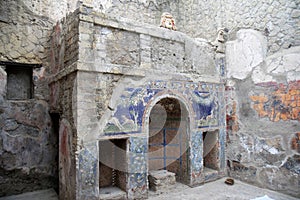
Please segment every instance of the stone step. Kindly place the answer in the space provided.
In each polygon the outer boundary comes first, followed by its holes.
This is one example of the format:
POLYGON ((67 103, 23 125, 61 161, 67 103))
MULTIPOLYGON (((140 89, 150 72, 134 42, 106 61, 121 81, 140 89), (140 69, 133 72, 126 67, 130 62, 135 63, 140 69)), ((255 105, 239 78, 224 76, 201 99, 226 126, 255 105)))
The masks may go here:
POLYGON ((163 190, 175 184, 176 182, 176 180, 175 173, 167 171, 168 170, 157 170, 153 171, 150 171, 148 176, 149 182, 149 186, 150 190, 156 191, 163 190))

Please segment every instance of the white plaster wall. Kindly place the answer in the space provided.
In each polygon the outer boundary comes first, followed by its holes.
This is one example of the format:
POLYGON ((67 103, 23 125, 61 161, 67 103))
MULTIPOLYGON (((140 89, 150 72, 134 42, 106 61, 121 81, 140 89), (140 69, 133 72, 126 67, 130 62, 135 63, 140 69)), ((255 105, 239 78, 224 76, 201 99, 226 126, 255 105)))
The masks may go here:
POLYGON ((228 69, 227 74, 228 74, 228 78, 245 79, 255 67, 262 63, 266 56, 267 49, 266 46, 266 38, 259 32, 254 30, 248 29, 244 29, 237 31, 237 40, 227 42, 226 47, 226 57, 228 69))
POLYGON ((226 49, 227 79, 234 79, 243 80, 250 76, 255 84, 259 83, 272 82, 281 81, 283 77, 287 82, 296 80, 300 80, 300 47, 292 47, 288 49, 284 49, 280 51, 269 56, 267 56, 267 39, 261 32, 250 29, 243 29, 237 32, 237 39, 226 43, 226 49))

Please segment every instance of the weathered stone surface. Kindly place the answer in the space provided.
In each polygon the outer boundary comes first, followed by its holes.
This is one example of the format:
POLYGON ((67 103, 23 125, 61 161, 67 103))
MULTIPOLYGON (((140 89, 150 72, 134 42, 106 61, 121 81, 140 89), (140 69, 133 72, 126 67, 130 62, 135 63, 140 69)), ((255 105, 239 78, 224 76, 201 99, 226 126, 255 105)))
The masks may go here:
MULTIPOLYGON (((47 103, 50 95, 51 111, 62 113, 72 128, 63 134, 65 139, 61 146, 65 153, 61 165, 66 165, 66 170, 62 172, 63 181, 69 192, 63 198, 75 199, 75 175, 68 172, 76 168, 74 148, 82 148, 81 142, 87 140, 95 140, 118 105, 116 100, 125 87, 120 85, 133 86, 146 80, 142 78, 157 70, 151 78, 158 79, 177 79, 197 82, 205 79, 214 82, 219 82, 221 72, 212 47, 208 41, 214 40, 217 28, 224 27, 229 29, 227 52, 228 78, 233 78, 235 82, 227 92, 228 120, 228 159, 233 163, 230 172, 236 173, 236 177, 258 184, 269 185, 273 189, 297 195, 298 179, 298 157, 289 154, 299 153, 298 140, 300 104, 299 99, 299 52, 300 38, 299 5, 295 0, 266 1, 234 1, 227 0, 220 2, 211 0, 205 1, 181 0, 177 1, 161 0, 86 0, 78 1, 64 0, 44 1, 28 0, 0 1, 0 60, 35 64, 41 63, 42 67, 33 71, 34 96, 32 100, 21 103, 6 101, 6 71, 0 68, 0 155, 4 160, 1 186, 8 194, 53 186, 53 181, 42 181, 44 177, 54 178, 56 172, 55 149, 55 135, 52 127, 47 103), (178 32, 158 28, 161 13, 166 11, 172 13, 176 20, 178 32), (75 10, 81 3, 86 6, 62 19, 69 12, 75 10), (51 35, 52 25, 57 20, 61 20, 55 27, 51 35), (76 77, 75 70, 86 71, 76 77), (194 37, 201 37, 208 40, 192 39, 194 37), (51 83, 51 93, 48 87, 49 79, 51 83), (261 172, 261 179, 255 174, 261 172), (31 183, 26 185, 26 178, 31 183), (34 179, 36 175, 42 179, 34 179), (126 79, 123 75, 131 77, 126 79), (21 156, 25 157, 23 162, 21 156)), ((143 183, 147 178, 144 173, 139 175, 133 174, 132 183, 142 177, 143 183)), ((135 184, 135 192, 142 192, 145 197, 145 187, 135 184)), ((193 155, 199 166, 201 165, 201 156, 193 155)))
POLYGON ((124 31, 117 30, 113 30, 110 34, 105 37, 107 37, 106 44, 106 50, 108 58, 109 60, 110 58, 110 63, 115 64, 123 65, 136 66, 140 63, 140 58, 139 54, 140 52, 139 48, 140 44, 139 40, 139 35, 137 34, 132 33, 124 31), (127 42, 130 41, 129 43, 127 42))
POLYGON ((227 151, 227 159, 233 161, 245 163, 250 163, 253 161, 253 157, 254 147, 255 142, 252 136, 250 136, 246 134, 241 134, 237 135, 231 135, 229 136, 230 138, 228 142, 228 145, 238 147, 239 149, 239 151, 235 151, 234 148, 228 148, 227 151))
POLYGON ((298 132, 298 134, 297 132, 293 138, 292 136, 291 142, 291 146, 292 150, 294 150, 299 153, 300 153, 300 132, 298 132))
POLYGON ((155 68, 158 69, 169 71, 177 71, 175 70, 181 71, 183 68, 184 64, 184 55, 185 57, 184 50, 184 45, 173 41, 169 41, 157 38, 152 38, 151 43, 151 47, 152 53, 151 51, 152 62, 155 68))
MULTIPOLYGON (((259 180, 262 186, 266 188, 283 192, 286 190, 288 190, 290 194, 291 194, 297 197, 299 196, 299 189, 298 184, 299 178, 299 174, 295 174, 295 172, 289 171, 282 168, 273 167, 269 166, 262 169, 259 174, 259 180)), ((298 164, 298 168, 299 170, 299 166, 298 164)))
MULTIPOLYGON (((294 47, 287 50, 285 50, 279 53, 274 54, 271 56, 267 57, 266 61, 267 71, 265 72, 270 73, 271 73, 275 75, 280 74, 286 73, 291 71, 291 72, 295 73, 300 71, 300 62, 298 58, 299 58, 300 54, 300 48, 298 47, 294 47)), ((300 77, 296 77, 293 79, 298 80, 300 79, 300 77)))
POLYGON ((170 172, 166 170, 160 170, 156 171, 150 171, 148 176, 149 182, 149 186, 151 190, 157 191, 162 190, 162 191, 166 189, 172 185, 174 185, 176 182, 175 173, 170 172))
POLYGON ((264 139, 256 138, 254 149, 254 161, 260 165, 270 165, 279 166, 282 162, 286 155, 282 147, 282 138, 280 137, 273 137, 275 138, 270 138, 264 139))
POLYGON ((51 127, 51 121, 48 112, 48 108, 46 103, 42 101, 36 104, 34 102, 27 101, 29 102, 2 104, 6 106, 1 114, 1 121, 4 121, 1 125, 0 142, 1 142, 0 149, 1 163, 0 167, 3 172, 1 174, 3 181, 0 182, 1 188, 5 189, 1 191, 0 196, 18 193, 51 187, 55 188, 57 172, 57 168, 55 166, 55 159, 57 151, 55 148, 56 144, 56 138, 51 127), (15 184, 15 188, 11 186, 15 184))
POLYGON ((234 162, 230 162, 229 167, 229 175, 234 178, 236 178, 249 183, 256 183, 257 181, 258 174, 258 170, 256 167, 252 166, 246 166, 240 163, 240 162, 232 161, 234 162))
POLYGON ((300 157, 299 155, 295 155, 291 157, 288 157, 288 158, 284 164, 283 163, 282 168, 284 168, 288 170, 293 173, 297 174, 298 178, 299 177, 300 171, 300 157))
POLYGON ((49 32, 51 29, 52 22, 45 20, 41 17, 33 17, 23 1, 0 1, 0 12, 6 13, 6 18, 8 19, 8 23, 1 26, 0 40, 4 48, 0 52, 0 60, 12 60, 27 63, 41 63, 44 59, 44 51, 40 51, 36 52, 36 45, 41 47, 47 43, 48 37, 49 32), (30 27, 27 23, 31 23, 30 27), (22 15, 24 17, 17 17, 22 15), (39 37, 37 39, 37 32, 39 37), (18 26, 14 25, 18 23, 18 26))

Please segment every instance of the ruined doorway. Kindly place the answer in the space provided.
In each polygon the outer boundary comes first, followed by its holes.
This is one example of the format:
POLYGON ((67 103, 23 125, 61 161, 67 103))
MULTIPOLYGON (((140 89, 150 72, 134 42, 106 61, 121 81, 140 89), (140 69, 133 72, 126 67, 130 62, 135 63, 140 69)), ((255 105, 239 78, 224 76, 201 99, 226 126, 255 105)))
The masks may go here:
POLYGON ((203 132, 203 159, 204 169, 204 173, 206 176, 214 174, 217 174, 220 169, 219 150, 219 130, 212 130, 214 131, 209 131, 203 132))
POLYGON ((111 198, 126 196, 126 162, 126 155, 127 139, 111 139, 107 140, 99 141, 99 180, 100 198, 103 199, 113 199, 111 198))
POLYGON ((154 105, 150 113, 149 120, 149 127, 148 150, 148 163, 149 171, 158 170, 166 170, 175 173, 176 181, 183 183, 188 184, 189 180, 189 147, 188 142, 189 138, 188 127, 188 113, 186 107, 178 100, 174 98, 163 98, 154 105))
POLYGON ((51 139, 52 139, 54 145, 53 147, 55 150, 55 160, 53 165, 54 179, 55 183, 54 184, 54 188, 57 194, 59 195, 59 130, 60 118, 60 114, 58 113, 49 113, 51 118, 52 128, 52 132, 51 130, 52 135, 51 139))

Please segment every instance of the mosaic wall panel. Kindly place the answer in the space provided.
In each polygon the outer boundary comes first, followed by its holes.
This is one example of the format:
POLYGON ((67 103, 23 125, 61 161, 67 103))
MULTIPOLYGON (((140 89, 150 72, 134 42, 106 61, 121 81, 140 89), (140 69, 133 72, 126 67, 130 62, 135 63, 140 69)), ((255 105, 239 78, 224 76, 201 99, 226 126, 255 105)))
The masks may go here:
POLYGON ((149 102, 165 91, 168 93, 169 91, 180 94, 186 101, 193 110, 191 111, 195 113, 194 121, 197 128, 219 127, 219 108, 220 110, 219 101, 219 93, 222 93, 224 87, 217 84, 197 83, 173 81, 152 81, 144 85, 134 88, 126 88, 120 98, 113 116, 106 125, 104 131, 105 135, 115 135, 133 133, 140 133, 141 131, 145 109, 149 102))
MULTIPOLYGON (((137 137, 131 137, 129 141, 128 166, 128 197, 143 197, 147 195, 147 165, 148 139, 138 137, 142 132, 142 128, 145 124, 144 116, 150 104, 161 96, 171 94, 180 96, 181 101, 188 107, 189 116, 193 124, 190 125, 190 138, 191 142, 190 151, 190 164, 191 184, 201 183, 201 174, 203 170, 203 142, 201 129, 216 129, 223 130, 225 120, 225 108, 222 101, 224 88, 222 85, 214 84, 173 81, 151 81, 146 84, 135 88, 126 88, 120 96, 115 111, 106 126, 105 131, 105 135, 137 134, 137 137)), ((224 152, 225 148, 225 131, 220 132, 220 145, 220 150, 224 152)), ((221 165, 224 166, 225 162, 225 153, 220 153, 221 165)))

